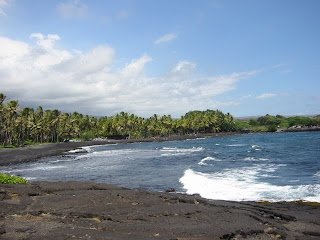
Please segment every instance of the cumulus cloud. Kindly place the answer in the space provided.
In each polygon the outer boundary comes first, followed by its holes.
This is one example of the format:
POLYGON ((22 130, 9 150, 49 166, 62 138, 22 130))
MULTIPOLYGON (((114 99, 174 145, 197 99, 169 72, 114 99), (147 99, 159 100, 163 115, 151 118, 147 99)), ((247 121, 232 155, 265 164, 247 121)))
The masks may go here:
POLYGON ((60 37, 57 35, 53 34, 49 34, 46 36, 40 33, 34 33, 30 35, 30 38, 36 38, 37 40, 37 44, 42 47, 45 48, 50 49, 48 48, 53 48, 55 41, 60 40, 60 37))
POLYGON ((58 4, 57 9, 58 13, 64 18, 69 18, 82 17, 86 15, 88 11, 88 9, 87 5, 83 3, 79 0, 67 0, 69 1, 63 2, 58 4))
POLYGON ((262 99, 271 98, 277 96, 277 94, 271 93, 265 93, 263 94, 262 94, 256 97, 258 99, 262 99))
POLYGON ((147 77, 147 65, 152 63, 152 58, 146 54, 129 62, 121 67, 115 67, 115 49, 107 45, 100 45, 86 52, 62 50, 55 47, 55 42, 61 38, 54 34, 44 35, 40 33, 36 33, 29 36, 34 40, 34 44, 29 44, 21 41, 17 41, 4 37, 0 37, 0 91, 14 99, 19 99, 20 103, 26 106, 36 107, 41 104, 44 108, 53 109, 57 108, 65 112, 77 111, 85 114, 98 115, 112 115, 121 111, 125 111, 148 117, 155 113, 160 114, 171 114, 178 117, 188 111, 197 109, 202 110, 237 105, 237 102, 217 102, 214 97, 235 89, 238 82, 257 73, 257 71, 246 72, 217 76, 199 77, 196 73, 196 64, 189 61, 180 61, 167 72, 154 77, 147 77))
POLYGON ((166 34, 155 41, 154 44, 159 44, 161 43, 170 41, 178 37, 177 36, 177 35, 173 33, 168 33, 170 34, 166 34))

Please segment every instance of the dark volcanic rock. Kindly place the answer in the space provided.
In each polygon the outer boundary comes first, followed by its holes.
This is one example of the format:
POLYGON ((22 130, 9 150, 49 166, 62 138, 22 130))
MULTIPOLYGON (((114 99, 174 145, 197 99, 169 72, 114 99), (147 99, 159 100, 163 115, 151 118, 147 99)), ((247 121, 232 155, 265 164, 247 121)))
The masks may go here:
POLYGON ((171 192, 175 192, 175 189, 174 188, 170 188, 166 190, 167 193, 171 192))
POLYGON ((26 185, 0 185, 0 192, 5 196, 0 201, 0 239, 124 239, 245 239, 319 239, 320 211, 319 206, 284 202, 269 204, 261 204, 250 202, 209 201, 196 196, 189 196, 180 194, 156 193, 120 188, 112 185, 83 182, 57 182, 51 183, 40 182, 26 185))

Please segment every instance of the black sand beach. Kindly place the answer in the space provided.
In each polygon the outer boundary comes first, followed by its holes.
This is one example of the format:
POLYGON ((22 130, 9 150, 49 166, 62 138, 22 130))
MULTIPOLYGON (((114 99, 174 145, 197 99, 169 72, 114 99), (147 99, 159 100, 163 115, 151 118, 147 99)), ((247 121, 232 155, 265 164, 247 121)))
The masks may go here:
POLYGON ((92 141, 67 142, 46 144, 16 148, 10 148, 0 149, 0 166, 4 166, 8 165, 17 164, 36 161, 41 158, 45 157, 61 155, 71 150, 87 146, 99 145, 112 144, 118 144, 120 143, 125 144, 139 142, 150 142, 175 141, 179 141, 188 139, 192 139, 208 137, 225 136, 233 135, 238 133, 231 132, 229 133, 217 133, 209 134, 187 135, 179 136, 163 137, 151 138, 135 139, 131 139, 115 140, 111 139, 92 141))
MULTIPOLYGON (((218 201, 220 200, 207 200, 195 195, 191 196, 174 193, 158 193, 126 189, 107 184, 102 184, 87 182, 35 182, 25 185, 12 185, 0 184, 0 239, 163 239, 289 239, 320 239, 320 203, 287 202, 269 203, 218 201)), ((44 145, 14 149, 0 149, 0 164, 5 165, 33 161, 45 156, 58 155, 74 148, 108 143, 104 141, 94 141, 90 142, 74 142, 44 145)), ((133 140, 110 140, 110 143, 129 143, 133 140)), ((137 141, 163 141, 176 139, 162 139, 146 139, 137 141)))

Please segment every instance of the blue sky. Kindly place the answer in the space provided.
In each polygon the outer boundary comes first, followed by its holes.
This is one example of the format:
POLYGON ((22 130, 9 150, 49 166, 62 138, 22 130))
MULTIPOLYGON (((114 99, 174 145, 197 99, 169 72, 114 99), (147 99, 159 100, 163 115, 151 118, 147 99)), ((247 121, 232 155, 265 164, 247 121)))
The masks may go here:
POLYGON ((53 0, 49 1, 37 0, 0 0, 0 90, 11 99, 19 99, 20 106, 42 107, 70 112, 77 111, 85 114, 98 115, 112 115, 121 111, 125 111, 147 117, 153 114, 170 114, 176 118, 191 110, 219 109, 237 116, 252 116, 270 114, 297 115, 320 114, 320 27, 320 2, 316 0, 303 1, 291 0, 253 0, 163 1, 135 0, 128 1, 78 0, 53 0))

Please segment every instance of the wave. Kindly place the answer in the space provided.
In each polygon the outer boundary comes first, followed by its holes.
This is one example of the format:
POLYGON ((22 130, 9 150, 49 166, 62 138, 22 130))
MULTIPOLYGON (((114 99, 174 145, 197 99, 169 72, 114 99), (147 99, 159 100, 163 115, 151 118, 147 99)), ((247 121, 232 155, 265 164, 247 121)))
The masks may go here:
POLYGON ((185 148, 180 148, 172 147, 174 148, 168 147, 162 147, 164 148, 160 149, 161 152, 165 152, 160 155, 163 156, 175 156, 191 154, 195 152, 199 152, 204 150, 205 149, 201 147, 185 148))
POLYGON ((275 201, 291 201, 300 200, 320 202, 320 184, 309 185, 281 186, 272 185, 272 184, 258 181, 258 176, 262 168, 258 167, 254 168, 245 168, 238 170, 232 169, 234 170, 228 169, 223 173, 219 172, 210 174, 198 172, 191 169, 187 169, 179 180, 187 194, 199 194, 203 197, 209 199, 215 199, 237 201, 258 201, 262 200, 275 201))
POLYGON ((259 148, 261 146, 255 145, 250 146, 253 148, 259 148))
POLYGON ((25 179, 29 181, 33 181, 39 179, 36 177, 24 177, 25 179))
POLYGON ((259 158, 251 157, 247 157, 243 159, 246 161, 269 161, 269 159, 265 158, 259 158))
POLYGON ((12 173, 16 173, 30 171, 46 171, 53 170, 57 169, 66 168, 66 166, 36 166, 32 167, 32 166, 28 168, 18 169, 8 170, 2 171, 2 172, 10 174, 12 173))
POLYGON ((77 149, 76 149, 68 151, 68 153, 87 153, 88 151, 83 148, 79 148, 77 149))
POLYGON ((203 140, 207 138, 196 138, 194 139, 187 139, 183 141, 190 141, 199 140, 203 140))
POLYGON ((209 164, 205 163, 208 161, 222 161, 222 160, 214 158, 215 157, 208 157, 204 158, 197 164, 205 166, 209 164))
POLYGON ((40 171, 38 170, 42 171, 45 171, 57 169, 66 168, 66 166, 39 166, 37 167, 28 169, 24 169, 24 171, 40 171))
MULTIPOLYGON (((106 146, 110 146, 108 147, 117 145, 119 144, 107 144, 107 143, 103 145, 94 145, 82 147, 81 146, 80 151, 81 149, 89 153, 95 152, 99 152, 100 151, 96 151, 100 148, 105 148, 106 146)), ((73 151, 72 149, 71 151, 73 151)))
POLYGON ((96 157, 109 156, 118 156, 129 155, 137 154, 143 152, 149 152, 153 150, 141 149, 118 149, 116 150, 111 150, 97 151, 93 151, 86 154, 81 155, 76 157, 75 160, 86 158, 96 157))
POLYGON ((166 147, 162 147, 164 148, 160 149, 160 151, 166 151, 181 152, 197 152, 202 151, 205 149, 201 147, 183 148, 179 148, 173 147, 174 148, 166 147))
POLYGON ((245 144, 231 144, 226 146, 236 147, 241 146, 245 146, 245 144))

